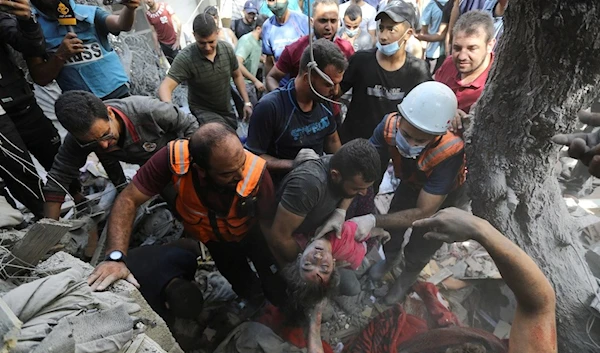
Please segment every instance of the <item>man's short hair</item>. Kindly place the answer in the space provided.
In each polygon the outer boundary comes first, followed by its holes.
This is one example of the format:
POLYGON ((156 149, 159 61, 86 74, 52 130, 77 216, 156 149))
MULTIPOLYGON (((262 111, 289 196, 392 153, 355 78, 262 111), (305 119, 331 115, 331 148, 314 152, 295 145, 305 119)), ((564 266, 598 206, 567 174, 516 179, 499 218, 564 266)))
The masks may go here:
MULTIPOLYGON (((313 42, 313 51, 314 59, 318 67, 323 71, 327 66, 332 65, 340 72, 345 71, 348 65, 346 58, 338 47, 332 41, 322 38, 313 42)), ((300 72, 303 73, 308 71, 308 64, 311 60, 310 53, 310 44, 304 51, 301 57, 300 64, 300 72)))
POLYGON ((334 0, 314 0, 312 6, 312 15, 314 16, 317 6, 322 5, 334 5, 339 8, 339 6, 338 1, 334 0))
POLYGON ((303 323, 307 323, 306 313, 317 305, 323 298, 331 298, 337 291, 340 279, 339 274, 334 268, 327 283, 308 281, 303 278, 301 273, 300 266, 301 256, 298 256, 295 262, 288 264, 281 270, 281 274, 287 285, 287 290, 288 297, 282 309, 287 321, 294 324, 303 323))
POLYGON ((462 345, 457 347, 448 348, 445 353, 485 353, 488 351, 487 350, 483 345, 479 344, 466 343, 462 345))
POLYGON ((213 18, 210 14, 206 13, 201 13, 196 16, 193 22, 193 28, 194 34, 198 35, 198 36, 203 38, 208 37, 217 32, 218 28, 213 18))
POLYGON ((360 174, 365 182, 373 182, 378 178, 381 171, 381 166, 379 154, 373 145, 366 139, 359 138, 351 141, 345 144, 331 157, 330 164, 330 168, 339 171, 343 179, 347 180, 360 174))
POLYGON ((77 136, 81 136, 87 134, 95 121, 98 119, 109 120, 107 107, 101 100, 90 92, 74 90, 63 93, 55 102, 55 111, 57 118, 63 127, 70 133, 77 136))
POLYGON ((348 17, 351 21, 354 21, 358 19, 358 18, 362 18, 362 10, 359 6, 355 4, 351 4, 346 10, 344 14, 344 17, 348 17))
POLYGON ((483 31, 486 37, 485 41, 487 43, 494 38, 494 27, 493 20, 489 12, 481 10, 472 10, 459 17, 453 29, 452 35, 455 37, 460 32, 464 32, 468 36, 476 34, 479 30, 483 31))
POLYGON ((237 134, 231 127, 225 124, 216 122, 208 123, 201 126, 191 137, 189 145, 189 152, 193 163, 205 170, 210 170, 210 158, 212 149, 224 140, 227 136, 235 136, 237 139, 237 134))
POLYGON ((219 15, 219 12, 217 7, 215 6, 208 6, 204 11, 204 13, 211 15, 213 18, 217 17, 218 19, 219 15))
POLYGON ((261 14, 257 16, 255 23, 255 28, 258 27, 263 27, 264 23, 265 22, 267 21, 269 17, 267 15, 261 14))

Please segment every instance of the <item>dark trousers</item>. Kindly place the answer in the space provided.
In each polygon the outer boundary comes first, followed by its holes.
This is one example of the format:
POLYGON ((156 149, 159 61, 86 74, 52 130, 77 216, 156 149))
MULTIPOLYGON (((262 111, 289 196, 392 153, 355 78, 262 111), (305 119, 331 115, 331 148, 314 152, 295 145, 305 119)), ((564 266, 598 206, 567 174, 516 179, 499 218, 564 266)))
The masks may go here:
POLYGON ((160 43, 160 46, 162 51, 169 63, 170 64, 172 64, 174 59, 177 55, 179 52, 179 50, 175 50, 169 45, 162 43, 160 43))
MULTIPOLYGON (((37 104, 32 100, 31 104, 20 109, 13 109, 0 118, 0 140, 4 148, 30 163, 32 162, 29 152, 33 154, 46 170, 50 169, 61 142, 60 137, 49 119, 47 119, 37 104)), ((21 163, 10 157, 8 152, 0 154, 0 176, 13 196, 24 205, 37 217, 43 217, 43 198, 41 188, 44 184, 38 177, 34 167, 28 165, 27 168, 36 174, 26 171, 21 163)))
POLYGON ((439 58, 426 58, 426 60, 430 68, 430 71, 432 75, 440 68, 444 61, 445 61, 446 57, 446 56, 441 54, 439 58))
MULTIPOLYGON (((443 242, 437 241, 427 240, 423 237, 424 233, 413 229, 409 242, 404 249, 405 271, 409 273, 414 272, 420 272, 430 260, 437 250, 442 246, 443 242)), ((420 189, 415 188, 409 184, 401 182, 397 189, 391 202, 389 213, 416 208, 420 189)), ((402 246, 407 228, 390 231, 392 239, 383 246, 387 258, 392 258, 398 255, 402 249, 402 246)), ((461 207, 467 203, 466 193, 463 186, 450 193, 441 206, 440 209, 451 207, 461 207)))
POLYGON ((258 226, 256 226, 239 242, 226 242, 212 241, 205 243, 220 273, 228 280, 236 294, 243 299, 249 299, 261 293, 273 304, 279 306, 285 301, 285 295, 286 286, 284 281, 277 271, 276 263, 258 226), (258 277, 250 267, 248 260, 252 261, 258 277))

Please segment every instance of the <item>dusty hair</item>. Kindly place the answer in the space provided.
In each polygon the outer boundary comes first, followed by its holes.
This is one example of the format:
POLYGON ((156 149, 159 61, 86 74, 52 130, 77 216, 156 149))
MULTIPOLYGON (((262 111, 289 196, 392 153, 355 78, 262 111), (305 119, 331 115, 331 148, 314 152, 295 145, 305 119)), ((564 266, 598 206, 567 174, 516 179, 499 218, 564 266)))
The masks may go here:
POLYGON ((487 349, 483 346, 479 344, 466 343, 464 344, 459 346, 446 349, 445 353, 486 353, 487 349))
POLYGON ((481 29, 485 35, 487 44, 494 36, 494 26, 492 17, 488 12, 480 10, 472 10, 459 17, 453 29, 453 36, 456 36, 460 32, 464 32, 468 36, 474 35, 481 29))
POLYGON ((339 274, 334 268, 328 283, 307 281, 301 276, 300 265, 301 256, 298 256, 295 262, 288 264, 281 270, 281 274, 286 282, 287 286, 287 300, 282 309, 287 320, 291 323, 297 324, 306 322, 307 318, 306 313, 317 305, 323 298, 331 298, 336 292, 339 282, 339 274))

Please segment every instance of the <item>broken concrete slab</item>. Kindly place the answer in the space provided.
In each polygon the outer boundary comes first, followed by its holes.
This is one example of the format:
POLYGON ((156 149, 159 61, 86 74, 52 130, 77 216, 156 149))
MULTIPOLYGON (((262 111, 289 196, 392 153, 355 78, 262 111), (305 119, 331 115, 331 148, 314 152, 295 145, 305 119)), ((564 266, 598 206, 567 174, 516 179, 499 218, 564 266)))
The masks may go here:
POLYGON ((125 346, 124 348, 119 351, 119 353, 168 353, 164 349, 148 336, 144 334, 139 334, 130 344, 125 346))

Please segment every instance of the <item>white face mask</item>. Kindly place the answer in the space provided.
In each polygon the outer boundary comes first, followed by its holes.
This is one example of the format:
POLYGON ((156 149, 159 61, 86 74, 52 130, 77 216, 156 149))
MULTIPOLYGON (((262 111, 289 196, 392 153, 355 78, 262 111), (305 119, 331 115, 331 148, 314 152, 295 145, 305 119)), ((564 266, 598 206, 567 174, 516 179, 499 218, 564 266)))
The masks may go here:
POLYGON ((345 32, 347 36, 351 38, 356 36, 358 33, 359 29, 358 27, 352 30, 347 28, 348 27, 344 27, 345 32))

